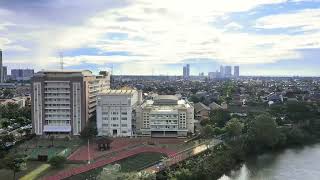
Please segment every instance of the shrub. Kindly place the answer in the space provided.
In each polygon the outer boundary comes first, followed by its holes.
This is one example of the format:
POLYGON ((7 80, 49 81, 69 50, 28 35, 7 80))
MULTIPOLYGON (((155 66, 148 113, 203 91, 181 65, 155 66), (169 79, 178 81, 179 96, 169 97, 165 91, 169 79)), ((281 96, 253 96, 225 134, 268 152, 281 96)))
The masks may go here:
POLYGON ((55 168, 58 168, 63 167, 63 166, 66 161, 66 157, 58 155, 53 157, 49 160, 49 164, 55 168))

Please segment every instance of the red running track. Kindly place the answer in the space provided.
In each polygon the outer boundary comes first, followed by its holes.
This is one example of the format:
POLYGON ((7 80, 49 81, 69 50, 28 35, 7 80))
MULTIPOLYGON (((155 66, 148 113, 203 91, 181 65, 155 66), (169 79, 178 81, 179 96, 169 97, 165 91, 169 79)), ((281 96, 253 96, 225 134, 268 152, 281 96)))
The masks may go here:
MULTIPOLYGON (((97 145, 94 143, 90 144, 89 149, 90 155, 90 159, 97 159, 106 155, 123 150, 124 149, 129 148, 132 146, 149 142, 152 142, 156 144, 178 144, 183 143, 184 139, 170 138, 172 139, 160 138, 115 138, 111 144, 111 149, 108 151, 102 151, 98 150, 97 145)), ((68 158, 68 160, 79 161, 87 161, 88 159, 88 149, 87 145, 84 145, 71 154, 68 158)))
POLYGON ((64 171, 58 172, 57 174, 52 176, 44 177, 43 180, 59 180, 63 179, 92 170, 120 160, 135 155, 145 152, 157 152, 165 154, 169 157, 170 157, 174 156, 176 152, 168 149, 163 148, 151 147, 140 147, 129 151, 121 152, 114 157, 98 161, 92 164, 86 165, 80 167, 68 169, 64 171))

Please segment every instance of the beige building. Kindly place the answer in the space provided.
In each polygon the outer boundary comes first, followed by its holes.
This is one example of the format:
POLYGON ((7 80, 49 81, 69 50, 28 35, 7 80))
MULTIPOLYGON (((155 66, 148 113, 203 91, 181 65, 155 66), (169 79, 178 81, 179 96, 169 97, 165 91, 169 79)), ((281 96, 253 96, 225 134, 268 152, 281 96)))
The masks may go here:
POLYGON ((137 134, 145 136, 160 137, 185 137, 189 133, 194 133, 194 109, 193 104, 185 100, 180 99, 176 96, 170 95, 158 95, 151 100, 147 100, 142 103, 142 105, 138 106, 136 110, 136 119, 137 134))
POLYGON ((110 87, 110 74, 103 72, 98 76, 93 75, 90 71, 86 70, 82 71, 72 71, 64 70, 62 71, 41 71, 35 74, 32 80, 32 118, 33 132, 38 135, 59 134, 74 135, 78 135, 85 126, 89 118, 94 115, 96 108, 96 95, 103 90, 110 87))

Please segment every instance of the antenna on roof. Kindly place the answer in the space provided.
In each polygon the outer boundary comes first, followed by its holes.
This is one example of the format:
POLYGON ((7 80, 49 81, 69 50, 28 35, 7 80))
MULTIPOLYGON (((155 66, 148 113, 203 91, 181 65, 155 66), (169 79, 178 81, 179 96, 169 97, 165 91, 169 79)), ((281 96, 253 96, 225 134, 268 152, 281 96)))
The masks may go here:
POLYGON ((64 66, 63 57, 63 53, 61 52, 59 53, 60 59, 60 67, 63 72, 64 66))

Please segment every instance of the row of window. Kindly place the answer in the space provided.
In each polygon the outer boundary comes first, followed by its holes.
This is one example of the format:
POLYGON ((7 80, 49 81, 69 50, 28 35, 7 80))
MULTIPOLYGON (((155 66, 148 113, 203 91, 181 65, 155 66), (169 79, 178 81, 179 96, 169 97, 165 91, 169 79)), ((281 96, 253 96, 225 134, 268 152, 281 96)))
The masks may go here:
POLYGON ((45 125, 58 125, 56 126, 61 125, 70 125, 70 120, 45 120, 45 125))
MULTIPOLYGON (((114 121, 116 121, 120 119, 117 117, 111 117, 110 119, 114 121)), ((126 121, 127 119, 127 117, 121 117, 121 120, 126 121)), ((102 117, 102 120, 109 120, 109 118, 107 117, 102 117)))
POLYGON ((70 115, 54 115, 48 114, 46 115, 45 116, 45 117, 50 118, 52 117, 57 118, 70 118, 70 115))
POLYGON ((64 109, 49 109, 44 111, 47 113, 59 113, 57 112, 62 113, 66 113, 70 112, 70 110, 64 109))

